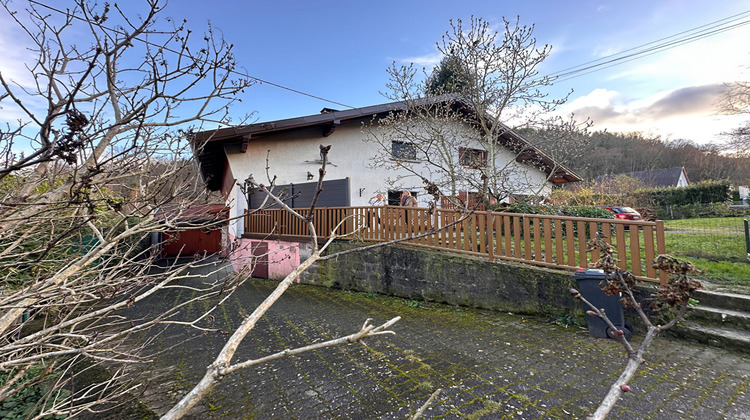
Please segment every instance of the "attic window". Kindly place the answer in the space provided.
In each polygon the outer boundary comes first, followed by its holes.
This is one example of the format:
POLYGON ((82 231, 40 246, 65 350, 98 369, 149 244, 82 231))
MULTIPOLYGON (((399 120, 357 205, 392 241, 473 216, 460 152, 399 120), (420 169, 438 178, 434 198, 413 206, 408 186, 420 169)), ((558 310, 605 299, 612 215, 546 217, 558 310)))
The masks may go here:
POLYGON ((409 160, 416 161, 417 159, 416 149, 413 143, 405 141, 397 141, 393 140, 392 143, 392 157, 397 160, 409 160))
POLYGON ((474 149, 461 147, 459 149, 459 159, 462 166, 474 168, 486 166, 487 162, 487 150, 474 149))

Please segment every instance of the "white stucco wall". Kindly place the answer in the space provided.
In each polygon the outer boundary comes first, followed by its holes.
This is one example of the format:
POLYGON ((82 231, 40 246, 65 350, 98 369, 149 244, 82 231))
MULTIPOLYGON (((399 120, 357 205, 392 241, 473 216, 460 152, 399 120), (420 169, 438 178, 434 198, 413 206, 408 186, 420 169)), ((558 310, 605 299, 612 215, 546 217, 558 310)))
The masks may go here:
MULTIPOLYGON (((389 177, 393 178, 398 172, 380 167, 373 168, 369 165, 373 157, 380 153, 379 145, 373 142, 365 142, 366 136, 359 122, 343 122, 330 137, 322 137, 320 126, 265 136, 259 136, 251 140, 245 153, 229 150, 227 156, 231 171, 238 180, 245 179, 250 173, 258 183, 269 184, 265 166, 268 164, 270 177, 276 176, 276 185, 308 182, 307 173, 312 173, 317 181, 320 164, 314 162, 320 159, 319 152, 319 145, 331 145, 327 170, 326 179, 330 180, 350 177, 351 201, 352 206, 368 205, 368 199, 377 193, 387 193, 390 187, 385 180, 389 177)), ((533 193, 546 179, 546 174, 538 169, 528 167, 524 172, 524 183, 530 182, 538 186, 531 189, 515 191, 520 194, 533 193)), ((498 160, 503 161, 514 160, 515 155, 504 148, 498 155, 498 160)), ((403 184, 404 189, 423 191, 423 184, 414 177, 413 185, 403 184)), ((426 206, 429 198, 426 194, 418 194, 419 206, 426 206)), ((244 201, 237 187, 233 198, 238 203, 244 201)), ((551 190, 551 184, 547 183, 546 194, 551 190)), ((245 209, 238 206, 238 215, 245 209)), ((407 171, 401 170, 403 175, 407 175, 407 171)), ((418 167, 423 164, 413 163, 418 167)))
POLYGON ((230 209, 230 219, 228 227, 228 231, 231 236, 236 238, 241 237, 244 232, 244 221, 242 216, 247 208, 247 200, 243 198, 243 194, 238 185, 235 185, 233 191, 228 198, 226 204, 230 209))

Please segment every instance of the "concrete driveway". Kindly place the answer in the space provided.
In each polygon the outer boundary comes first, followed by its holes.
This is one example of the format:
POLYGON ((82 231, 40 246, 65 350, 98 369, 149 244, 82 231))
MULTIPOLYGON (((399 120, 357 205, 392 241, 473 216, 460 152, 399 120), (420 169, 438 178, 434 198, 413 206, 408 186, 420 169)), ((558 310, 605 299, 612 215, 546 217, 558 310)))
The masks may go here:
MULTIPOLYGON (((423 418, 518 419, 569 419, 582 417, 597 405, 624 364, 624 352, 614 341, 591 338, 583 328, 561 326, 548 319, 418 302, 394 298, 295 284, 242 343, 235 362, 356 332, 368 317, 378 324, 398 315, 404 318, 393 327, 398 335, 317 351, 251 368, 225 378, 205 400, 191 412, 191 419, 405 419, 417 410, 437 388, 443 390, 425 412, 423 418)), ((651 347, 645 364, 610 419, 750 419, 750 357, 696 344, 659 337, 651 347)), ((171 327, 158 338, 158 349, 168 349, 140 374, 152 381, 143 400, 161 415, 202 377, 205 367, 214 359, 226 337, 220 334, 203 335, 181 327, 171 327)), ((243 314, 250 312, 275 286, 275 281, 251 280, 241 287, 217 315, 217 322, 228 332, 237 327, 243 314)), ((165 294, 137 310, 148 311, 174 302, 175 294, 165 294)), ((190 308, 193 313, 204 308, 190 308)))

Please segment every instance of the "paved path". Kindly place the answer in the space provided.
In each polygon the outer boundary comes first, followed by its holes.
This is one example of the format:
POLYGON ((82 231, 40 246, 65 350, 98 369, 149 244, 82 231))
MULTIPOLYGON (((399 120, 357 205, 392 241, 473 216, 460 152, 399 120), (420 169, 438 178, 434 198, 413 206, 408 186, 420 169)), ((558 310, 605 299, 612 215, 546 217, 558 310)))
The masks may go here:
MULTIPOLYGON (((423 418, 516 419, 578 419, 596 406, 624 364, 623 350, 613 341, 592 338, 581 328, 560 326, 547 320, 518 315, 415 302, 394 298, 296 285, 279 301, 242 345, 235 360, 242 360, 355 332, 368 317, 378 324, 398 315, 404 318, 393 327, 397 335, 315 352, 254 367, 227 377, 189 416, 195 419, 404 419, 422 405, 436 389, 443 389, 426 411, 423 418)), ((610 419, 750 419, 750 357, 696 344, 659 337, 651 347, 645 364, 610 419)), ((159 338, 162 350, 183 339, 191 339, 161 356, 149 370, 155 379, 144 400, 161 414, 201 378, 205 367, 219 351, 225 337, 218 334, 204 336, 174 326, 159 338)), ((237 327, 241 317, 269 293, 275 282, 253 279, 238 290, 217 318, 228 331, 237 327)), ((151 305, 168 304, 174 296, 153 301, 151 305)))

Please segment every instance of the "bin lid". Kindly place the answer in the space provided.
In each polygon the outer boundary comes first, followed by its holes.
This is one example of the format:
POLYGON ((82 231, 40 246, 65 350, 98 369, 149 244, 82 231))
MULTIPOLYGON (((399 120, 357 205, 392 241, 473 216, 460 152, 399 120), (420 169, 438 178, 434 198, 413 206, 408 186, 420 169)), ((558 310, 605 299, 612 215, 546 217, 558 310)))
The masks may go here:
POLYGON ((603 269, 587 268, 580 267, 575 273, 571 275, 571 278, 579 280, 582 279, 600 279, 598 280, 605 279, 606 275, 603 269))

